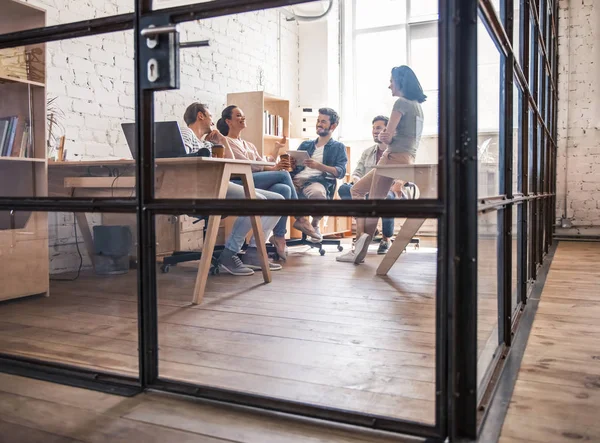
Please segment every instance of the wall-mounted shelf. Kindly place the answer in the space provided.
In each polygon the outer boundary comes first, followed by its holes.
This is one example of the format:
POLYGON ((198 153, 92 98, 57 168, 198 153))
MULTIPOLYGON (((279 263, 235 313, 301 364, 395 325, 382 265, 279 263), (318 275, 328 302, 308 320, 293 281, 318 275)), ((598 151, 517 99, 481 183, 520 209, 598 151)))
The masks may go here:
POLYGON ((9 83, 16 83, 25 84, 37 87, 41 87, 45 88, 45 84, 41 82, 30 80, 13 77, 11 77, 4 75, 0 74, 0 84, 9 83))
POLYGON ((47 159, 36 158, 16 157, 12 157, 0 156, 0 162, 20 162, 41 163, 45 163, 47 159))

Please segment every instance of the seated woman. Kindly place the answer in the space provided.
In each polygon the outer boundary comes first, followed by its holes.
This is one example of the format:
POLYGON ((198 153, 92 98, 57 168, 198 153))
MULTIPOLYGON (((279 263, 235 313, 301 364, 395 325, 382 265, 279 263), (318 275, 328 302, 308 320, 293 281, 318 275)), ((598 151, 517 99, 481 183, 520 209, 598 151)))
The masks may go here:
MULTIPOLYGON (((234 104, 224 109, 220 118, 217 123, 217 129, 226 136, 234 158, 261 161, 272 161, 275 159, 268 157, 262 157, 258 152, 254 144, 241 138, 241 133, 246 127, 246 119, 242 110, 234 104)), ((280 162, 273 166, 252 166, 254 183, 256 188, 281 194, 285 199, 298 199, 297 192, 290 175, 286 169, 288 165, 280 162)), ((274 235, 269 240, 276 248, 279 256, 285 260, 285 240, 287 217, 283 215, 273 230, 274 235)), ((316 234, 309 221, 304 217, 298 217, 293 227, 310 237, 316 234)), ((284 147, 286 143, 275 143, 278 149, 284 147)))

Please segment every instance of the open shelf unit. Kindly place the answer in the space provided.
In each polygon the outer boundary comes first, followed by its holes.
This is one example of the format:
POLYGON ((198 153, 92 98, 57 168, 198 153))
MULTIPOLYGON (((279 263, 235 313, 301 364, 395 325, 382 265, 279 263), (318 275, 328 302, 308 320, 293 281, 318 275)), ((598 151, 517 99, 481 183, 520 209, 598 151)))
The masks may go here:
MULTIPOLYGON (((0 197, 28 197, 47 196, 48 188, 46 149, 46 129, 45 44, 0 49, 0 122, 4 122, 0 129, 0 197)), ((2 271, 0 275, 0 300, 15 298, 37 294, 48 293, 49 283, 48 219, 46 213, 34 213, 23 211, 0 211, 0 256, 2 260, 2 271)), ((0 34, 45 26, 46 18, 44 11, 21 1, 11 0, 2 0, 2 13, 0 17, 0 34)))
POLYGON ((290 102, 288 100, 268 94, 263 91, 254 91, 250 92, 231 93, 227 95, 227 105, 235 105, 241 108, 246 116, 246 121, 247 127, 243 133, 243 138, 255 145, 259 153, 264 156, 269 155, 275 157, 279 154, 275 146, 275 142, 281 140, 283 135, 289 138, 290 112, 290 102), (279 117, 279 130, 282 135, 274 135, 275 133, 272 125, 273 133, 266 133, 265 128, 269 126, 265 124, 265 113, 275 117, 279 117))

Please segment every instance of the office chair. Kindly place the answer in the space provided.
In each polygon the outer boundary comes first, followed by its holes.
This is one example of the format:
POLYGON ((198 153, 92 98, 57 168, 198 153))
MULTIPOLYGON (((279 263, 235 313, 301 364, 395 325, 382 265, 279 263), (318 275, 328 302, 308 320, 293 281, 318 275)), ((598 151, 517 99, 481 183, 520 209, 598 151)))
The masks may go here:
MULTIPOLYGON (((198 251, 173 251, 172 255, 163 257, 163 262, 160 267, 161 273, 168 273, 171 266, 175 266, 179 263, 201 260, 202 252, 198 251)), ((217 260, 220 252, 224 251, 224 245, 214 245, 213 256, 211 260, 211 267, 209 273, 211 275, 215 275, 219 273, 217 260)), ((208 223, 209 216, 193 216, 197 219, 192 223, 195 224, 204 220, 203 236, 205 237, 208 223)), ((276 248, 268 243, 266 246, 267 254, 276 254, 276 248)), ((246 251, 248 245, 245 241, 242 247, 242 251, 246 251)), ((222 220, 228 216, 222 216, 222 220)))
MULTIPOLYGON (((179 263, 200 260, 203 252, 197 251, 173 251, 172 255, 163 257, 163 262, 160 267, 161 273, 168 273, 171 266, 175 266, 179 263)), ((218 255, 215 258, 215 252, 219 252, 224 249, 224 245, 215 245, 211 262, 210 274, 213 275, 218 273, 217 259, 218 255)), ((205 223, 203 230, 203 237, 205 237, 208 223, 208 216, 193 216, 197 219, 192 223, 195 224, 203 220, 205 223)), ((221 218, 223 219, 227 217, 226 216, 221 218)))
MULTIPOLYGON (((343 247, 341 244, 341 240, 333 239, 327 239, 323 238, 320 242, 316 243, 309 241, 306 234, 302 233, 302 237, 299 239, 290 239, 286 240, 286 244, 288 247, 301 246, 308 246, 312 248, 318 248, 321 256, 325 255, 325 251, 322 246, 337 246, 338 251, 343 251, 343 247)), ((333 199, 336 191, 337 185, 337 181, 331 181, 327 187, 327 195, 328 199, 333 199)), ((298 198, 304 198, 302 194, 298 198)))

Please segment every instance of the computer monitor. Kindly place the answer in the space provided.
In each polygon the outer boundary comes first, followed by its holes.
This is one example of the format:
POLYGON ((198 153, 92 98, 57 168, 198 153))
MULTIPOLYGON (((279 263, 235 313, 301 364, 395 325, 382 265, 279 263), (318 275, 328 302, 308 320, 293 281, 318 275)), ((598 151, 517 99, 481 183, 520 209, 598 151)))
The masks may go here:
MULTIPOLYGON (((155 158, 169 158, 186 156, 186 152, 182 136, 180 131, 179 124, 175 121, 167 121, 163 122, 154 122, 154 148, 155 158)), ((134 123, 122 123, 121 125, 133 158, 136 159, 136 131, 134 123)))

